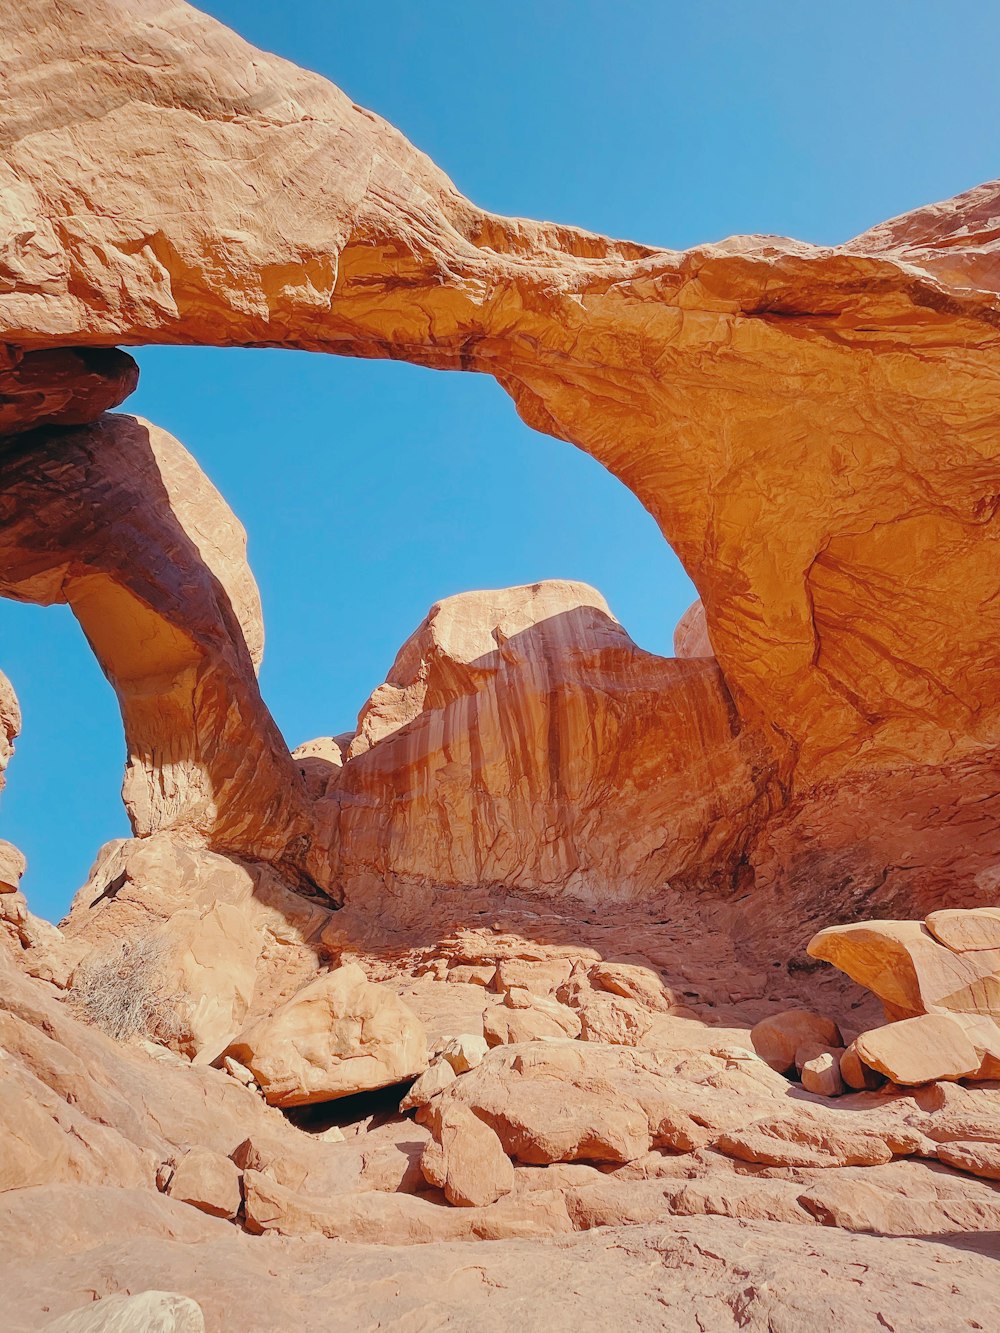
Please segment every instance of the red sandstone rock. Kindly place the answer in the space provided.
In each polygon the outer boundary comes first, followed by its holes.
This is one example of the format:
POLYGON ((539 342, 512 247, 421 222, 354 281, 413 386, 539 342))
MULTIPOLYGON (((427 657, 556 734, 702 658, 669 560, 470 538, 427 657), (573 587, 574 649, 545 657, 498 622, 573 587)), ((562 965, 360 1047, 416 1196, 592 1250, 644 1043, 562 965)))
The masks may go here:
MULTIPOLYGON (((347 1144, 294 1130, 231 1077, 122 1050, 70 1017, 41 986, 16 984, 4 1015, 7 1216, 5 1310, 38 1308, 177 1268, 212 1302, 214 1321, 282 1328, 297 1291, 264 1310, 258 1243, 209 1218, 181 1220, 152 1189, 158 1165, 182 1147, 228 1154, 251 1128, 275 1178, 247 1167, 247 1225, 275 1233, 268 1272, 320 1272, 295 1324, 329 1307, 329 1252, 284 1249, 279 1234, 341 1237, 351 1282, 337 1282, 337 1319, 372 1319, 369 1291, 385 1291, 385 1260, 349 1243, 425 1242, 403 1321, 422 1325, 489 1295, 491 1320, 522 1318, 529 1289, 563 1292, 568 1323, 642 1324, 652 1305, 679 1321, 944 1328, 960 1310, 985 1327, 995 1311, 989 1273, 961 1248, 785 1231, 807 1215, 835 1225, 924 1234, 997 1230, 989 1187, 945 1169, 895 1176, 893 1155, 1000 1140, 993 1090, 869 1094, 823 1109, 735 1050, 774 993, 775 920, 838 919, 855 890, 878 884, 887 909, 992 898, 998 851, 995 524, 996 185, 892 221, 836 250, 752 237, 679 254, 481 213, 397 133, 322 81, 259 53, 185 6, 43 3, 13 10, 0 31, 9 130, 1 165, 0 336, 15 422, 95 411, 108 384, 66 385, 92 357, 65 344, 159 341, 284 344, 495 372, 529 423, 587 449, 637 493, 693 573, 704 600, 679 626, 678 661, 643 655, 589 590, 523 589, 442 603, 365 708, 358 733, 289 757, 255 689, 260 617, 233 516, 171 445, 144 445, 127 417, 10 442, 0 464, 2 586, 31 601, 69 597, 121 696, 130 753, 128 799, 138 833, 168 829, 180 846, 165 882, 129 873, 133 849, 107 855, 69 927, 77 945, 212 906, 215 881, 252 923, 237 954, 256 953, 258 921, 284 915, 231 1007, 287 999, 351 933, 242 860, 213 882, 211 847, 281 865, 298 887, 345 885, 355 930, 383 931, 374 965, 403 989, 417 954, 430 970, 473 969, 426 1006, 439 1016, 466 1006, 504 965, 504 949, 460 962, 445 939, 455 922, 529 895, 538 934, 570 932, 552 972, 582 954, 583 912, 644 898, 687 928, 677 990, 740 1031, 721 1036, 667 1013, 673 1001, 572 983, 579 1012, 630 1014, 637 1049, 556 1041, 497 1051, 433 1099, 460 1121, 487 1119, 522 1162, 601 1160, 636 1179, 566 1177, 460 1212, 385 1190, 406 1153, 393 1141, 358 1165, 347 1144), (449 1240, 497 1239, 486 1281, 472 1281, 449 1240), (733 1183, 729 1160, 829 1179, 733 1183), (573 1228, 654 1225, 640 1237, 571 1241, 573 1228), (677 1208, 716 1214, 672 1226, 659 1171, 677 1208), (445 837, 432 824, 431 784, 444 809, 445 837)), ((897 1014, 950 1008, 983 1077, 994 1052, 996 965, 977 933, 897 932, 836 944, 897 1014)), ((845 991, 827 978, 779 972, 785 1002, 845 991)), ((608 966, 651 944, 649 913, 620 935, 608 966)), ((204 964, 184 985, 205 983, 226 1027, 224 988, 204 964)), ((0 767, 13 734, 0 690, 0 767)), ((6 893, 23 944, 26 906, 6 893)), ((944 1150, 989 1165, 989 1148, 944 1150)), ((537 944, 537 985, 553 959, 537 944)))
POLYGON ((866 1064, 859 1056, 854 1042, 840 1055, 840 1072, 844 1082, 850 1088, 856 1090, 875 1090, 883 1085, 884 1076, 866 1064))
MULTIPOLYGON (((744 811, 763 800, 767 776, 755 741, 748 748, 714 661, 666 660, 641 651, 611 615, 601 595, 582 584, 555 582, 456 596, 439 603, 402 648, 386 682, 369 698, 342 764, 331 763, 317 811, 347 901, 363 904, 390 878, 413 900, 423 885, 502 884, 538 895, 591 892, 621 896, 647 891, 678 875, 716 875, 736 857, 748 830, 744 811)), ((516 984, 514 967, 495 984, 516 984)))
POLYGON ((937 1145, 936 1153, 939 1160, 949 1165, 990 1180, 1000 1180, 1000 1144, 993 1142, 969 1141, 950 1141, 937 1145))
POLYGON ((22 722, 20 707, 12 685, 6 676, 0 671, 0 791, 4 784, 4 773, 13 754, 14 749, 13 742, 20 731, 22 722))
POLYGON ((751 1038, 756 1053, 777 1073, 787 1073, 795 1067, 797 1050, 808 1045, 824 1048, 840 1047, 842 1043, 839 1027, 830 1019, 805 1010, 790 1010, 763 1020, 752 1029, 751 1038))
POLYGON ((826 1097, 841 1096, 845 1091, 845 1084, 840 1071, 840 1062, 837 1054, 829 1051, 810 1058, 803 1063, 801 1071, 801 1082, 806 1091, 826 1097))
POLYGON ((26 869, 26 861, 23 853, 11 843, 0 839, 0 894, 16 893, 21 879, 26 869))
POLYGON ((759 883, 826 889, 884 872, 886 897, 905 881, 896 848, 912 847, 951 884, 968 883, 996 861, 997 799, 974 809, 984 826, 971 851, 956 774, 983 786, 996 723, 989 466, 969 468, 967 458, 991 459, 994 377, 969 373, 968 346, 991 346, 996 286, 988 221, 997 211, 995 183, 882 225, 836 249, 772 238, 740 238, 683 254, 482 213, 396 132, 321 80, 254 51, 208 19, 155 4, 138 19, 104 0, 67 26, 55 15, 8 24, 12 118, 5 165, 9 223, 18 239, 0 309, 9 345, 34 349, 119 340, 293 345, 494 372, 531 424, 580 444, 633 488, 689 567, 702 596, 712 646, 744 728, 759 726, 773 771, 764 808, 794 792, 787 813, 746 849, 759 883), (44 96, 48 69, 75 91, 66 103, 44 96), (885 439, 898 453, 897 486, 884 486, 885 439), (287 208, 259 211, 259 198, 291 200, 287 208), (885 812, 906 799, 906 828, 885 812), (123 59, 103 59, 110 30, 123 59), (823 440, 803 461, 801 439, 823 440), (57 233, 51 218, 75 219, 57 233))
MULTIPOLYGON (((110 408, 115 407, 134 391, 138 381, 138 367, 132 357, 119 350, 110 348, 65 347, 25 353, 17 349, 0 349, 0 437, 22 431, 51 425, 70 426, 89 424, 110 408)), ((0 438, 0 449, 5 448, 5 442, 0 438)))
POLYGON ((387 988, 370 984, 359 965, 349 963, 312 981, 272 1014, 257 1021, 230 1044, 226 1052, 251 1070, 269 1104, 287 1107, 327 1101, 400 1082, 420 1073, 427 1067, 426 1036, 418 1018, 387 988))
POLYGON ((308 833, 306 798, 297 770, 259 695, 254 671, 262 650, 259 597, 245 558, 245 535, 230 510, 186 451, 166 433, 133 417, 106 415, 92 426, 20 436, 0 456, 0 487, 7 513, 0 539, 0 593, 36 603, 69 602, 118 694, 125 725, 129 756, 123 793, 136 831, 142 835, 169 826, 251 855, 280 860, 290 842, 308 833))
POLYGON ((453 1082, 457 1076, 450 1063, 439 1057, 418 1077, 400 1102, 401 1112, 427 1105, 435 1096, 453 1082))
POLYGON ((453 1103, 428 1118, 435 1140, 425 1148, 421 1160, 421 1169, 427 1181, 443 1190, 449 1203, 463 1207, 484 1207, 510 1193, 514 1183, 514 1170, 495 1132, 462 1103, 453 1103))
POLYGON ((902 1020, 860 1035, 854 1043, 855 1052, 862 1061, 899 1084, 917 1084, 965 1077, 976 1074, 982 1059, 960 1026, 954 1019, 943 1014, 928 1014, 902 1020))
POLYGON ((910 1017, 934 1011, 968 1011, 1000 1016, 1000 951, 980 950, 959 953, 938 942, 923 923, 912 921, 870 921, 824 929, 808 945, 810 955, 833 963, 860 984, 869 988, 883 1001, 889 1017, 910 1017))
POLYGON ((235 1217, 241 1204, 240 1171, 230 1159, 220 1154, 205 1150, 194 1150, 183 1157, 176 1167, 166 1191, 170 1196, 193 1206, 210 1215, 230 1219, 235 1217))

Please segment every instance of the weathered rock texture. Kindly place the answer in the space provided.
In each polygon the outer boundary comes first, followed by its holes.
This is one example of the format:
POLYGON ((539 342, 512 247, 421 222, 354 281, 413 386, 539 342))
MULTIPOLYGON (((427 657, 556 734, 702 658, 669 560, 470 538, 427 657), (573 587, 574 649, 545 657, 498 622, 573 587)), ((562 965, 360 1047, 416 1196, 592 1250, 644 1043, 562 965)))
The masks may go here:
POLYGON ((44 430, 15 436, 0 453, 0 493, 4 516, 0 541, 0 593, 28 602, 69 602, 119 697, 126 733, 128 760, 123 794, 135 831, 142 836, 166 827, 262 858, 280 859, 295 839, 307 844, 306 799, 301 779, 258 692, 255 671, 264 647, 259 597, 245 558, 245 532, 183 446, 159 429, 133 417, 105 415, 92 425, 72 430, 44 430))
POLYGON ((747 857, 760 890, 860 895, 879 884, 884 896, 974 900, 992 890, 982 875, 1000 850, 1000 805, 987 770, 998 733, 995 588, 998 312, 994 228, 999 189, 991 184, 885 224, 836 249, 771 238, 735 239, 682 254, 481 212, 398 133, 319 78, 259 53, 206 17, 162 0, 131 6, 103 0, 84 11, 41 0, 5 24, 6 127, 0 328, 8 345, 30 351, 124 341, 279 344, 493 373, 531 424, 590 451, 640 497, 684 562, 701 593, 709 639, 744 725, 756 726, 780 769, 788 810, 755 836, 747 857), (912 886, 908 866, 935 866, 934 890, 912 886))
MULTIPOLYGON (((984 1260, 1000 1231, 1000 1092, 947 1081, 1000 1074, 992 917, 956 919, 954 909, 995 895, 1000 847, 997 541, 999 184, 899 218, 836 249, 742 237, 682 254, 481 212, 398 133, 321 79, 268 56, 175 0, 38 0, 5 7, 0 32, 0 593, 72 606, 120 698, 129 754, 124 794, 137 838, 105 847, 62 932, 33 922, 19 891, 1 893, 0 1239, 7 1324, 28 1330, 120 1290, 179 1292, 204 1308, 208 1328, 511 1325, 532 1309, 548 1327, 555 1289, 563 1324, 687 1328, 991 1327, 996 1283, 984 1260), (135 385, 135 366, 115 342, 286 346, 492 373, 528 423, 590 452, 639 496, 699 589, 669 662, 638 650, 590 588, 555 583, 450 599, 434 608, 362 712, 357 732, 288 751, 257 691, 261 614, 238 523, 179 444, 145 422, 105 413, 135 385), (165 1001, 146 1035, 125 1047, 83 1022, 102 950, 147 940, 165 1001), (805 920, 848 921, 872 913, 953 909, 868 939, 841 932, 836 961, 948 1050, 947 1069, 875 1019, 872 999, 798 954, 805 920), (424 1031, 440 1074, 348 1104, 424 1067, 424 1031), (867 1062, 928 1087, 875 1086, 867 1062), (780 1072, 751 1049, 764 1019, 780 1072), (266 1101, 337 1101, 284 1116, 266 1101), (789 1010, 809 1011, 809 1043, 797 1040, 789 1010), (457 1245, 495 1241, 470 1261, 457 1245)), ((17 730, 17 704, 0 677, 0 771, 17 730)))
POLYGON ((807 948, 810 956, 830 962, 880 998, 890 1023, 885 1027, 861 1035, 852 1048, 865 1064, 902 1084, 966 1077, 994 1080, 1000 1074, 1000 914, 994 908, 934 911, 925 921, 870 921, 826 928, 814 937, 807 948))
POLYGON ((118 405, 136 388, 139 368, 131 357, 117 349, 93 348, 57 348, 32 352, 6 346, 0 349, 0 437, 29 428, 56 425, 66 426, 88 424, 106 410, 118 405))
POLYGON ((315 979, 274 1012, 244 1031, 229 1046, 226 1053, 251 1070, 269 1104, 285 1107, 323 1102, 413 1079, 427 1068, 426 1037, 419 1019, 390 989, 369 984, 360 965, 349 963, 315 979))
POLYGON ((389 675, 361 711, 357 732, 338 762, 319 758, 320 741, 296 751, 318 803, 319 840, 330 845, 336 882, 349 902, 413 896, 420 887, 511 886, 547 897, 568 892, 602 902, 655 892, 673 878, 728 884, 755 820, 768 805, 774 773, 760 739, 742 728, 715 660, 664 659, 640 650, 613 617, 602 597, 586 585, 553 581, 530 586, 455 596, 436 605, 400 651, 389 675))

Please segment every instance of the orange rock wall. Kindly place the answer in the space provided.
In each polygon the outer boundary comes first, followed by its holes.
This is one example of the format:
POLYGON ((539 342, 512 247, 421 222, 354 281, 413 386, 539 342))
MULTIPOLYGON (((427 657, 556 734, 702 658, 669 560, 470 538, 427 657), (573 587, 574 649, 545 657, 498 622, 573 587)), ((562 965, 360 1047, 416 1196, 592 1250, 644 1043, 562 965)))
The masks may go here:
POLYGON ((493 373, 531 425, 587 449, 638 495, 684 562, 704 602, 706 633, 741 720, 776 758, 789 811, 773 830, 750 817, 750 859, 762 889, 784 883, 826 895, 905 894, 919 865, 950 893, 982 894, 976 879, 1000 855, 1000 835, 992 804, 970 813, 953 794, 957 780, 988 786, 998 734, 996 561, 1000 400, 996 182, 890 222, 838 248, 820 248, 780 238, 737 238, 679 253, 481 212, 397 132, 321 79, 257 51, 197 11, 162 0, 99 0, 84 11, 55 0, 11 7, 0 37, 0 64, 11 109, 0 171, 8 239, 0 238, 0 337, 14 350, 156 342, 284 345, 493 373), (864 838, 851 849, 858 810, 864 838))

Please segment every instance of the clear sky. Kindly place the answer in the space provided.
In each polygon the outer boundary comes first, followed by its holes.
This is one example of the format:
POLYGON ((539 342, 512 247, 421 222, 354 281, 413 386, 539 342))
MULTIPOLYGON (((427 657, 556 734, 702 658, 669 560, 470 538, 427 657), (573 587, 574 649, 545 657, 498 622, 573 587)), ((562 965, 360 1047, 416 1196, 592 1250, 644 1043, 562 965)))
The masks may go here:
MULTIPOLYGON (((843 240, 885 218, 998 175, 1000 9, 977 5, 958 22, 949 6, 917 0, 843 0, 837 5, 658 0, 506 0, 502 5, 453 0, 380 0, 378 6, 307 0, 288 7, 258 0, 213 0, 204 7, 253 42, 327 75, 360 103, 386 117, 432 157, 476 203, 497 211, 571 223, 623 237, 679 248, 739 232, 772 232, 826 244, 843 240)), ((483 378, 287 352, 138 348, 142 383, 127 407, 171 430, 190 448, 249 529, 251 562, 262 589, 268 642, 261 686, 289 744, 346 729, 432 601, 456 591, 568 576, 593 583, 643 647, 668 653, 673 624, 694 595, 684 573, 633 496, 587 456, 524 428, 498 386, 483 378)), ((30 860, 25 889, 36 912, 61 916, 102 841, 128 832, 119 797, 124 750, 116 702, 68 610, 0 603, 1 662, 21 697, 26 722, 0 803, 0 834, 20 844, 30 860)))

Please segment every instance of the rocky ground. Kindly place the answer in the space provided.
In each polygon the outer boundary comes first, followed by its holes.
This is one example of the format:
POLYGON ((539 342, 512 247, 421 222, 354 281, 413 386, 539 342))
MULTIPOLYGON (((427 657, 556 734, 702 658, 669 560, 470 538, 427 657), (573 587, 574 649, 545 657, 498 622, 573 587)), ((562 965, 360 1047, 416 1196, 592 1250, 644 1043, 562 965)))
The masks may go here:
MULTIPOLYGON (((397 938, 392 949, 345 951, 277 1011, 283 1023, 276 1043, 251 1015, 228 1063, 196 1063, 155 1041, 116 1042, 80 1016, 78 996, 23 973, 33 949, 3 953, 5 1145, 0 1179, 7 1190, 2 1225, 8 1327, 28 1330, 111 1293, 163 1290, 194 1298, 210 1329, 274 1330, 300 1318, 316 1329, 443 1327, 573 1326, 595 1316, 613 1327, 799 1329, 807 1318, 819 1328, 993 1328, 992 1265, 1000 1223, 1000 1083, 935 1082, 824 1096, 805 1091, 794 1070, 782 1075, 767 1030, 801 1032, 783 1016, 792 1007, 833 1017, 843 1043, 881 1020, 873 998, 830 969, 762 968, 732 932, 733 911, 672 903, 669 924, 626 912, 613 924, 498 905, 491 923, 445 930, 433 945, 397 938), (351 982, 317 1027, 308 994, 343 976, 351 982), (353 1072, 356 1083, 389 1085, 340 1097, 353 1072), (405 1025, 420 1033, 421 1050, 406 1049, 405 1025)), ((349 930, 342 913, 329 913, 320 933, 349 930)))

